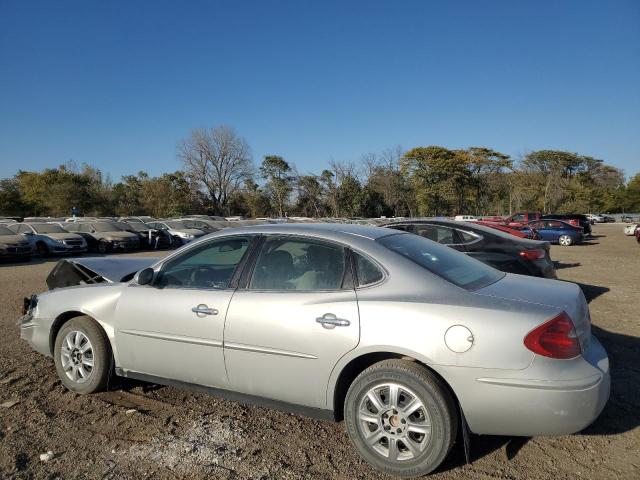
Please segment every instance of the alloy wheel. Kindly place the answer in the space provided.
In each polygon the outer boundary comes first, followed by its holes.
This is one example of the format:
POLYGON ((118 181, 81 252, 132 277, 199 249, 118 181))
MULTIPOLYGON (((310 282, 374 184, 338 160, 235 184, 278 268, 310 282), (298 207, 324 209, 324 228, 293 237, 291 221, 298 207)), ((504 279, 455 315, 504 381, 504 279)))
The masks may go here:
POLYGON ((63 369, 68 378, 77 383, 85 383, 90 377, 94 368, 94 356, 93 347, 90 340, 83 332, 74 330, 68 333, 63 340, 60 350, 60 356, 63 369))
POLYGON ((375 386, 369 389, 361 399, 358 410, 358 427, 367 445, 379 455, 389 460, 398 461, 412 460, 420 455, 428 445, 431 438, 431 419, 423 403, 417 395, 408 388, 400 384, 387 382, 375 386))

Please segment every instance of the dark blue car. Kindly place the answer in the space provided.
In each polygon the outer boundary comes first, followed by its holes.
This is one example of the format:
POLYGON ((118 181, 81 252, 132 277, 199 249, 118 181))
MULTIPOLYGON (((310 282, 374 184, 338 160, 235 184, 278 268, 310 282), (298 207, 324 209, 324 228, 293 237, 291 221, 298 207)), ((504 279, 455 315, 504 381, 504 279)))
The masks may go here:
POLYGON ((564 246, 569 246, 583 241, 583 232, 581 228, 575 227, 563 221, 557 220, 539 220, 531 222, 525 227, 522 230, 526 231, 532 228, 536 230, 541 240, 546 241, 564 246))

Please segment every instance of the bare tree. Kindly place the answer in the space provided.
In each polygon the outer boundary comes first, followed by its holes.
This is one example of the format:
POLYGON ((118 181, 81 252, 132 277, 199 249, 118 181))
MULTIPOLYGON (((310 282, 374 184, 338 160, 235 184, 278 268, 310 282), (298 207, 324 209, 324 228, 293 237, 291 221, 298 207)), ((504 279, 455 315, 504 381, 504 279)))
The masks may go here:
POLYGON ((210 129, 198 129, 192 130, 189 137, 178 144, 178 157, 182 160, 185 174, 196 184, 207 193, 216 211, 220 213, 224 212, 231 195, 240 190, 245 181, 252 178, 254 170, 249 146, 244 138, 238 136, 232 128, 227 126, 218 126, 210 129))

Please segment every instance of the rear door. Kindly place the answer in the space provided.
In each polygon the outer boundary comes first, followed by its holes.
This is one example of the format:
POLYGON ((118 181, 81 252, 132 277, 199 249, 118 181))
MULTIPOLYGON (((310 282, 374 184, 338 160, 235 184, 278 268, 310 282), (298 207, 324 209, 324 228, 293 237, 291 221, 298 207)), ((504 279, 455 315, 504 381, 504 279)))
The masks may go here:
POLYGON ((359 316, 351 269, 343 246, 304 237, 290 236, 271 236, 266 238, 245 287, 237 291, 230 305, 225 328, 225 356, 230 388, 239 392, 296 404, 326 409, 326 387, 331 371, 342 356, 357 346, 359 339, 359 316))

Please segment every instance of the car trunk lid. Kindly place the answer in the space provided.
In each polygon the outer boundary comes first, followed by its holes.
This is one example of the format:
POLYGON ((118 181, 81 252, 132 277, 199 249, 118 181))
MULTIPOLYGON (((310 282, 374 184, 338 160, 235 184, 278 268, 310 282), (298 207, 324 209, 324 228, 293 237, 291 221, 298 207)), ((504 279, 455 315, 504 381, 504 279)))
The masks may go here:
MULTIPOLYGON (((578 285, 568 282, 524 276, 513 274, 507 274, 501 280, 476 291, 477 294, 553 307, 558 309, 558 313, 565 311, 573 322, 583 352, 587 350, 591 335, 591 320, 588 305, 582 291, 578 285)), ((542 323, 550 319, 542 319, 542 323)))

